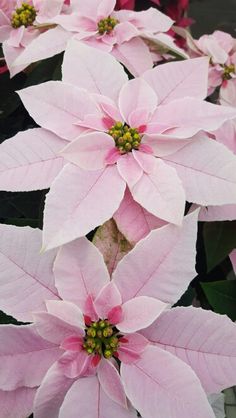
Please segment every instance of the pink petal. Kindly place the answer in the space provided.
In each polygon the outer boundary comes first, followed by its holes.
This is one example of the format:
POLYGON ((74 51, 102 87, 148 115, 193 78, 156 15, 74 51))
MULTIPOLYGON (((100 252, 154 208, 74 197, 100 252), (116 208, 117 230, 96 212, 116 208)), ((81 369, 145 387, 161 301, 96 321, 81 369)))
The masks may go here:
MULTIPOLYGON (((65 318, 64 320, 50 313, 44 312, 35 312, 34 315, 34 320, 37 331, 41 337, 50 342, 59 345, 61 345, 65 339, 71 336, 83 336, 84 332, 81 325, 81 321, 76 321, 76 317, 73 322, 68 320, 65 318)), ((62 310, 64 308, 63 304, 67 304, 70 302, 61 302, 62 306, 62 310)), ((77 308, 78 312, 80 310, 77 308)), ((77 311, 74 309, 75 313, 77 311)))
POLYGON ((34 418, 44 418, 47 416, 51 418, 58 418, 58 415, 66 394, 74 383, 74 379, 68 378, 63 374, 59 365, 56 362, 48 371, 44 378, 42 383, 36 394, 34 405, 34 418))
POLYGON ((53 315, 60 319, 70 324, 81 329, 85 328, 84 327, 84 319, 82 311, 73 303, 68 301, 59 301, 49 300, 45 302, 47 309, 48 313, 53 315))
POLYGON ((11 30, 9 38, 7 43, 12 47, 18 48, 18 47, 22 46, 22 42, 25 32, 25 28, 23 25, 21 26, 15 30, 11 30))
POLYGON ((109 135, 105 133, 101 132, 92 132, 80 136, 75 140, 67 145, 61 153, 65 158, 67 160, 75 164, 84 169, 91 170, 97 170, 103 168, 106 164, 105 160, 108 153, 114 149, 115 144, 113 138, 109 135))
POLYGON ((129 115, 129 125, 133 127, 138 127, 140 133, 140 127, 146 127, 146 125, 148 122, 150 118, 150 112, 149 112, 144 108, 140 108, 133 110, 129 115))
POLYGON ((113 100, 106 96, 104 96, 95 93, 92 96, 96 101, 107 116, 113 121, 121 121, 122 119, 122 117, 118 108, 113 100))
POLYGON ((139 32, 135 26, 131 23, 127 21, 125 21, 116 25, 114 29, 114 35, 116 38, 116 43, 119 45, 131 40, 131 39, 136 37, 139 36, 139 32))
POLYGON ((97 226, 103 223, 112 216, 122 200, 125 189, 125 183, 119 175, 115 166, 110 166, 105 169, 87 172, 69 163, 53 183, 46 200, 46 205, 44 213, 44 246, 48 249, 59 246, 86 234, 97 226), (63 201, 60 197, 63 196, 63 201))
POLYGON ((236 153, 236 121, 234 120, 230 120, 223 124, 218 130, 214 132, 214 135, 217 141, 221 143, 231 150, 235 155, 236 153))
POLYGON ((117 370, 111 362, 107 360, 102 359, 98 367, 98 379, 102 389, 109 398, 121 406, 127 409, 127 402, 125 393, 123 385, 119 374, 117 370))
MULTIPOLYGON (((130 124, 129 117, 134 109, 144 109, 151 114, 153 113, 156 107, 157 103, 157 97, 154 91, 146 82, 146 81, 140 78, 136 78, 138 79, 133 79, 128 81, 122 88, 120 92, 119 99, 119 106, 122 116, 127 123, 130 124)), ((141 116, 141 121, 140 125, 143 124, 142 118, 141 116)))
POLYGON ((32 322, 32 312, 36 310, 45 310, 45 299, 59 299, 58 293, 54 283, 54 278, 52 270, 55 257, 55 251, 42 255, 40 252, 42 234, 40 230, 26 227, 19 228, 14 226, 0 225, 0 269, 1 273, 0 290, 0 308, 20 321, 32 322))
POLYGON ((139 164, 145 173, 150 174, 154 172, 156 167, 156 161, 155 157, 151 154, 146 153, 139 151, 133 150, 132 153, 135 159, 139 164))
POLYGON ((18 92, 24 105, 38 124, 51 131, 63 138, 69 140, 75 139, 84 129, 74 124, 79 120, 82 119, 88 113, 97 113, 97 107, 94 101, 90 97, 88 93, 84 90, 71 85, 66 84, 59 81, 50 81, 39 85, 29 87, 18 92))
POLYGON ((154 173, 148 174, 144 173, 140 179, 130 190, 134 200, 149 212, 165 221, 177 224, 181 224, 183 218, 185 203, 185 193, 180 180, 175 170, 170 170, 167 164, 163 163, 160 159, 156 160, 156 168, 154 173))
POLYGON ((175 127, 194 127, 195 129, 191 136, 201 130, 209 131, 218 129, 225 121, 236 117, 236 110, 232 108, 216 105, 193 98, 187 96, 186 98, 174 100, 169 103, 158 107, 153 117, 156 119, 160 120, 165 124, 175 127))
POLYGON ((228 387, 235 385, 236 355, 236 326, 228 317, 216 314, 210 311, 205 311, 200 308, 186 307, 188 308, 178 307, 163 313, 159 319, 148 329, 144 330, 144 335, 152 342, 156 344, 161 348, 168 351, 179 358, 184 362, 191 366, 199 378, 205 390, 209 393, 219 392, 228 387))
POLYGON ((132 20, 133 24, 140 29, 145 29, 152 32, 164 32, 168 31, 174 22, 166 15, 154 8, 148 8, 150 9, 144 11, 138 12, 132 12, 126 15, 130 16, 130 20, 132 20))
POLYGON ((115 325, 119 323, 121 320, 123 316, 122 308, 121 305, 116 305, 118 306, 114 306, 108 313, 107 318, 109 322, 115 325))
POLYGON ((131 188, 139 181, 143 174, 143 170, 142 169, 135 159, 132 153, 128 153, 124 155, 123 155, 118 159, 117 164, 117 168, 119 173, 123 179, 128 185, 131 188))
POLYGON ((85 2, 83 1, 85 0, 70 0, 70 4, 74 12, 78 12, 79 11, 81 15, 87 17, 91 19, 96 20, 96 12, 101 0, 89 0, 85 2))
POLYGON ((5 325, 0 327, 0 338, 1 342, 0 351, 0 356, 1 360, 0 365, 0 389, 10 391, 24 386, 33 387, 38 386, 46 372, 53 362, 57 360, 61 353, 57 346, 41 338, 32 325, 21 326, 5 325))
POLYGON ((92 374, 94 374, 96 370, 93 368, 92 363, 94 356, 90 356, 86 351, 82 349, 81 351, 81 348, 78 352, 70 351, 66 352, 59 360, 58 362, 60 366, 61 371, 63 372, 63 375, 72 379, 85 376, 86 375, 90 374, 90 370, 92 370, 92 374))
POLYGON ((25 67, 32 63, 43 59, 48 58, 60 53, 66 49, 67 42, 68 42, 72 35, 61 27, 57 26, 40 34, 27 45, 22 53, 18 57, 15 61, 14 65, 19 66, 23 66, 25 67))
POLYGON ((20 72, 25 69, 26 65, 17 65, 19 66, 14 65, 14 63, 18 56, 24 51, 24 47, 20 47, 16 48, 9 45, 8 44, 7 42, 4 42, 2 46, 4 57, 8 68, 10 73, 10 77, 12 77, 20 72))
POLYGON ((43 15, 48 18, 53 17, 60 13, 64 3, 64 0, 44 0, 44 3, 40 2, 40 15, 43 15))
POLYGON ((145 296, 139 296, 129 300, 122 305, 122 313, 123 315, 121 321, 117 324, 117 328, 123 333, 130 333, 135 332, 148 326, 165 310, 168 305, 158 300, 151 297, 145 296))
POLYGON ((222 86, 220 90, 220 94, 219 96, 221 105, 232 106, 236 107, 236 80, 234 79, 232 79, 228 81, 226 87, 222 86))
POLYGON ((117 307, 115 306, 121 305, 122 301, 121 296, 119 291, 113 282, 110 282, 103 287, 96 298, 94 302, 94 306, 97 314, 99 318, 104 319, 108 317, 108 315, 112 308, 117 307))
POLYGON ((89 114, 84 117, 83 121, 80 121, 76 123, 76 125, 90 129, 94 131, 99 131, 103 132, 106 131, 111 128, 113 124, 113 120, 112 120, 108 117, 107 117, 102 114, 93 114, 91 115, 89 114))
POLYGON ((211 205, 236 204, 235 186, 236 180, 236 158, 234 154, 221 144, 206 137, 202 138, 192 142, 174 154, 163 158, 165 162, 169 164, 176 169, 177 173, 183 184, 186 192, 186 200, 206 206, 211 205))
POLYGON ((138 241, 148 235, 151 230, 158 228, 165 225, 165 222, 146 211, 146 210, 134 200, 128 188, 127 188, 123 199, 118 209, 113 216, 118 228, 130 243, 133 244, 137 243, 138 241))
POLYGON ((98 49, 92 48, 75 40, 74 40, 69 43, 65 53, 62 69, 63 77, 63 81, 73 84, 76 86, 84 88, 91 92, 101 94, 109 97, 115 100, 117 100, 120 89, 125 83, 127 81, 127 77, 121 65, 110 55, 98 49))
POLYGON ((195 276, 195 258, 196 254, 195 245, 197 233, 197 222, 198 210, 184 218, 182 227, 177 227, 172 225, 168 225, 156 230, 152 231, 145 239, 141 241, 122 259, 113 275, 113 280, 120 291, 122 296, 122 300, 126 301, 134 297, 144 295, 154 297, 167 303, 176 303, 187 288, 190 282, 195 276))
POLYGON ((143 353, 141 358, 134 363, 130 364, 121 364, 121 377, 128 397, 134 406, 144 417, 156 418, 156 411, 158 411, 159 418, 187 418, 190 416, 193 418, 214 418, 214 414, 198 379, 191 368, 175 357, 165 351, 149 345, 143 353))
POLYGON ((172 154, 181 149, 195 139, 202 138, 203 135, 201 131, 195 134, 197 128, 191 128, 174 128, 166 131, 162 133, 153 134, 145 133, 142 139, 142 145, 149 146, 152 150, 154 155, 160 158, 172 154))
MULTIPOLYGON (((87 377, 82 379, 78 379, 67 394, 60 410, 59 418, 78 418, 78 404, 79 406, 79 412, 81 417, 92 418, 129 418, 136 417, 137 413, 130 408, 126 409, 118 404, 105 394, 96 376, 92 377, 87 377)), ((45 418, 43 417, 36 417, 37 418, 45 418)))
POLYGON ((212 58, 213 63, 216 63, 223 64, 227 61, 228 55, 224 49, 220 46, 216 39, 214 39, 214 36, 210 35, 203 35, 196 43, 199 49, 200 49, 206 54, 210 57, 212 58))
POLYGON ((117 43, 112 50, 112 55, 120 62, 124 65, 133 76, 138 77, 146 71, 152 68, 153 62, 151 54, 148 47, 142 39, 137 37, 131 39, 127 42, 118 45, 117 43))
POLYGON ((22 387, 12 391, 0 391, 1 416, 1 418, 20 418, 28 416, 32 413, 33 407, 33 402, 36 390, 35 388, 30 388, 22 387))
POLYGON ((96 296, 100 291, 110 280, 102 255, 92 243, 85 238, 81 238, 73 242, 64 246, 59 251, 54 266, 54 270, 56 285, 61 296, 65 300, 73 302, 84 312, 87 299, 90 295, 94 300, 96 296))
POLYGON ((215 39, 216 39, 220 46, 228 53, 229 53, 234 46, 234 40, 231 35, 227 33, 222 31, 217 30, 212 33, 214 34, 210 35, 215 39))
POLYGON ((103 19, 101 18, 105 18, 110 15, 113 11, 115 7, 116 1, 117 0, 102 0, 99 5, 97 10, 98 18, 103 19))
POLYGON ((137 360, 145 349, 149 343, 149 341, 142 335, 138 333, 131 333, 133 334, 128 334, 123 338, 119 344, 118 357, 120 361, 128 364, 133 362, 137 360))
POLYGON ((2 143, 0 147, 0 189, 8 191, 25 191, 43 189, 50 187, 51 183, 62 168, 64 163, 63 158, 57 154, 66 142, 46 130, 36 128, 27 130, 29 131, 20 132, 15 136, 2 143))
POLYGON ((82 351, 83 338, 82 338, 78 336, 72 336, 66 338, 61 345, 61 348, 65 350, 78 352, 82 351))
POLYGON ((158 66, 151 70, 145 72, 142 76, 149 84, 153 88, 157 95, 159 104, 164 104, 176 99, 182 98, 186 96, 203 99, 207 96, 208 66, 209 60, 207 57, 202 57, 194 59, 169 63, 158 66))

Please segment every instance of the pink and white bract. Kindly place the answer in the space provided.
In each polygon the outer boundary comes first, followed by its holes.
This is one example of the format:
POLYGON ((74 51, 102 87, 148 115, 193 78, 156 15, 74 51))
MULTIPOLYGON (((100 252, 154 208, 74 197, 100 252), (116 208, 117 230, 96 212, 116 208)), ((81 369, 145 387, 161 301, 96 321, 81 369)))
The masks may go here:
MULTIPOLYGON (((35 418, 70 418, 81 417, 94 418, 98 412, 103 418, 136 416, 135 407, 144 418, 155 418, 157 409, 160 418, 179 418, 192 416, 196 418, 213 418, 214 414, 207 400, 206 393, 216 392, 235 383, 236 353, 235 349, 236 331, 235 324, 225 317, 198 308, 169 308, 186 288, 194 275, 196 233, 197 229, 197 211, 186 217, 182 228, 171 225, 153 231, 122 259, 110 280, 103 258, 94 245, 84 237, 63 247, 58 251, 52 272, 49 267, 51 263, 47 255, 35 255, 37 244, 32 249, 31 242, 37 231, 1 225, 1 237, 10 244, 7 249, 1 249, 1 269, 6 280, 0 291, 1 299, 5 300, 6 311, 21 319, 19 308, 26 311, 29 302, 21 297, 26 277, 30 288, 33 283, 39 306, 44 302, 41 292, 52 281, 53 271, 58 292, 57 300, 47 300, 42 311, 33 313, 34 324, 22 326, 5 325, 0 328, 1 341, 0 390, 6 404, 6 412, 10 410, 16 393, 19 397, 19 405, 15 417, 20 418, 24 410, 27 391, 37 390, 32 407, 35 418), (9 287, 9 278, 18 282, 18 303, 12 304, 6 292, 9 287), (32 264, 31 257, 34 258, 35 271, 30 270, 32 264), (38 263, 41 256, 41 271, 37 267, 38 263), (24 252, 28 247, 29 253, 27 259, 24 252), (21 248, 15 245, 17 241, 22 243, 21 248), (9 267, 13 272, 9 277, 9 267)), ((1 412, 1 418, 9 416, 1 412)))
POLYGON ((206 136, 204 132, 216 130, 226 121, 235 117, 236 109, 210 104, 203 100, 207 93, 207 59, 202 58, 166 64, 145 72, 143 76, 129 81, 121 65, 111 56, 103 52, 74 41, 67 48, 63 64, 63 82, 50 81, 18 92, 29 113, 43 129, 35 129, 20 133, 0 146, 1 154, 0 161, 1 167, 0 188, 7 190, 29 190, 48 187, 51 183, 51 189, 47 197, 44 215, 44 247, 48 249, 58 246, 84 235, 113 216, 123 199, 126 187, 131 192, 132 198, 151 214, 167 222, 181 224, 186 200, 202 205, 219 205, 236 203, 235 187, 236 177, 236 158, 227 148, 206 136), (25 152, 17 150, 23 147, 25 152))

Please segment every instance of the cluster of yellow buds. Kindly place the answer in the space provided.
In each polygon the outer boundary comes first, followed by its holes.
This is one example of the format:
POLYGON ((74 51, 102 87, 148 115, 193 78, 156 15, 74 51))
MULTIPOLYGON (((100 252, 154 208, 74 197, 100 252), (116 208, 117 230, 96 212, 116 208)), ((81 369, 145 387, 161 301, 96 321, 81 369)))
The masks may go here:
POLYGON ((133 149, 138 149, 140 145, 141 141, 141 136, 136 128, 131 128, 121 122, 116 122, 116 124, 112 126, 110 130, 109 129, 108 134, 112 136, 115 142, 116 146, 122 154, 126 153, 132 150, 133 149))
POLYGON ((101 35, 106 33, 110 33, 119 22, 118 20, 109 16, 109 17, 102 19, 98 22, 98 31, 101 35))
POLYGON ((232 77, 232 73, 235 74, 235 68, 234 64, 232 64, 228 66, 225 65, 224 68, 223 66, 224 70, 223 74, 222 76, 223 80, 230 80, 232 77))
POLYGON ((106 358, 111 358, 117 351, 119 344, 119 339, 117 335, 117 330, 110 324, 108 320, 100 320, 96 322, 92 322, 90 326, 86 330, 86 334, 84 338, 83 348, 85 349, 88 354, 97 354, 106 358))
POLYGON ((35 8, 31 5, 25 2, 23 2, 21 6, 22 7, 17 8, 13 14, 12 13, 11 23, 13 28, 18 28, 22 26, 23 26, 27 27, 32 25, 35 20, 36 16, 36 12, 35 8))

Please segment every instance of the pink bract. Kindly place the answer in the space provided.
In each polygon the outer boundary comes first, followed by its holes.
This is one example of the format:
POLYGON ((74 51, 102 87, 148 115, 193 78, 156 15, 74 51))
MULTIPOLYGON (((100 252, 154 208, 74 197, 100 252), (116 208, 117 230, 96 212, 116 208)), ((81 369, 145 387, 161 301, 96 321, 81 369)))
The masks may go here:
MULTIPOLYGON (((153 8, 140 12, 135 12, 126 10, 114 11, 115 0, 78 0, 65 3, 63 0, 31 0, 36 12, 35 21, 26 27, 22 25, 16 28, 12 27, 12 23, 6 8, 0 9, 0 39, 3 43, 3 51, 12 77, 33 62, 55 55, 65 50, 68 41, 72 36, 85 43, 113 54, 119 60, 127 67, 132 74, 138 75, 153 66, 153 59, 146 41, 152 40, 185 56, 184 52, 176 47, 169 36, 162 33, 168 31, 174 22, 167 16, 153 8)), ((17 7, 21 6, 22 1, 18 0, 17 7)), ((11 7, 13 12, 16 4, 11 7)))
POLYGON ((48 187, 51 181, 51 189, 47 197, 44 215, 44 247, 48 249, 58 246, 84 235, 113 216, 123 199, 127 187, 134 200, 152 215, 166 222, 181 224, 186 200, 206 206, 236 203, 235 189, 236 175, 236 157, 222 145, 208 138, 204 132, 216 130, 226 121, 235 117, 236 109, 210 104, 203 100, 207 93, 207 59, 202 58, 166 64, 144 73, 142 77, 129 81, 121 65, 109 54, 73 41, 67 48, 63 64, 63 81, 52 81, 22 90, 18 93, 29 113, 43 129, 28 130, 1 144, 1 165, 0 188, 7 190, 27 190, 48 187), (129 152, 122 152, 111 135, 118 121, 122 129, 128 129, 128 136, 137 146, 129 152), (25 156, 17 150, 22 146, 25 150, 25 156))
MULTIPOLYGON (((57 254, 53 269, 59 299, 46 301, 43 311, 33 313, 34 324, 23 326, 5 325, 0 328, 1 342, 0 393, 7 405, 6 410, 10 410, 14 392, 23 391, 19 410, 23 410, 26 389, 38 387, 32 408, 35 418, 58 418, 95 417, 98 406, 102 418, 128 418, 136 415, 134 408, 138 410, 144 418, 154 418, 157 410, 161 418, 180 418, 192 416, 196 418, 213 418, 214 414, 208 402, 203 387, 207 393, 217 392, 235 383, 236 355, 235 347, 236 333, 235 324, 225 317, 197 308, 170 308, 178 299, 194 276, 195 252, 194 246, 197 230, 197 211, 186 217, 182 228, 170 225, 154 231, 123 258, 110 279, 101 254, 86 238, 82 238, 61 248, 57 254), (103 346, 99 345, 100 332, 104 330, 103 346), (95 337, 97 346, 92 345, 95 337), (118 356, 121 366, 116 362, 118 356), (80 409, 75 408, 79 403, 80 409)), ((0 230, 10 242, 30 230, 2 225, 0 230)), ((10 263, 24 266, 24 270, 29 269, 24 263, 25 253, 13 244, 10 263)), ((42 305, 42 297, 39 289, 46 284, 44 274, 39 281, 35 276, 37 292, 39 298, 38 305, 42 305)), ((1 271, 9 271, 9 256, 1 259, 1 271)), ((43 254, 42 261, 47 269, 48 261, 43 254)), ((18 277, 18 272, 14 272, 11 278, 18 277)), ((24 282, 24 278, 18 278, 19 284, 24 282)), ((4 294, 4 288, 0 288, 0 295, 4 294)), ((19 290, 19 301, 23 301, 19 290)))

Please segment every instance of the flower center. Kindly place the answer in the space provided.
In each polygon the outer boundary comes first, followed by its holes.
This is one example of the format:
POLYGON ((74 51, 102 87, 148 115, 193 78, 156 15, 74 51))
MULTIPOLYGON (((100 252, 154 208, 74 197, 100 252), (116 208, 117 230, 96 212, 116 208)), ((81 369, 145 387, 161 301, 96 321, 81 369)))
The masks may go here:
POLYGON ((12 14, 11 23, 13 28, 19 28, 19 27, 23 26, 27 27, 32 25, 35 20, 36 16, 36 11, 34 7, 29 4, 25 2, 23 2, 21 6, 22 7, 16 8, 16 9, 14 13, 12 14))
POLYGON ((98 23, 98 30, 99 34, 111 33, 114 28, 119 22, 118 20, 109 16, 107 18, 101 19, 98 23))
POLYGON ((134 128, 130 128, 127 124, 123 124, 122 122, 117 122, 109 129, 108 134, 112 136, 115 142, 116 147, 118 148, 121 154, 127 153, 135 149, 137 150, 139 147, 141 142, 142 136, 139 134, 138 129, 134 128))
POLYGON ((110 324, 108 320, 101 320, 96 322, 92 322, 90 326, 86 327, 85 331, 85 335, 83 344, 83 348, 85 349, 88 354, 96 354, 100 356, 103 356, 108 359, 109 358, 116 354, 119 344, 119 338, 122 335, 118 335, 118 330, 111 324, 110 324))
POLYGON ((223 66, 224 71, 222 76, 223 80, 230 80, 232 77, 232 73, 235 73, 235 68, 234 64, 232 64, 228 66, 223 66))

